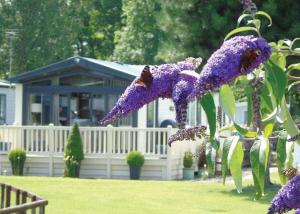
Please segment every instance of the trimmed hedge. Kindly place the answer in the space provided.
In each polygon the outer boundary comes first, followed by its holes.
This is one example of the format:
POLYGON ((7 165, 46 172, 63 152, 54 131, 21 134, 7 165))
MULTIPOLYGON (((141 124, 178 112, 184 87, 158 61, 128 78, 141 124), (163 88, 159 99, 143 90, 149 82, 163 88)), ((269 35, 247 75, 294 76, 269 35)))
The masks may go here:
POLYGON ((140 152, 136 151, 132 151, 128 153, 127 158, 127 164, 130 166, 142 167, 144 164, 144 155, 140 152))
POLYGON ((16 176, 23 175, 23 170, 26 159, 26 153, 23 149, 19 148, 17 148, 15 149, 10 151, 8 155, 8 158, 11 164, 12 170, 13 175, 18 175, 16 176))
POLYGON ((75 123, 72 128, 71 132, 68 137, 68 141, 64 152, 64 161, 65 165, 64 176, 69 177, 79 177, 80 165, 82 160, 84 159, 83 146, 80 134, 79 128, 77 123, 75 123))

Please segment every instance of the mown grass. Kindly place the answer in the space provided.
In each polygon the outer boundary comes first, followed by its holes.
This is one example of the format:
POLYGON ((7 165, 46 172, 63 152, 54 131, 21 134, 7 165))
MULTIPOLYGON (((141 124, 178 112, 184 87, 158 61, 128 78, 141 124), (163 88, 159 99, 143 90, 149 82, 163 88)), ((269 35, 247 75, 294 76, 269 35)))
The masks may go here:
POLYGON ((270 202, 272 198, 280 187, 276 186, 268 190, 266 196, 258 201, 253 201, 254 189, 251 181, 246 181, 243 194, 237 194, 232 183, 224 185, 218 183, 203 181, 141 181, 119 180, 89 179, 76 179, 64 178, 42 177, 20 177, 0 176, 0 182, 8 183, 15 186, 35 193, 48 200, 49 204, 46 209, 46 213, 61 214, 86 214, 90 213, 113 214, 126 213, 130 214, 137 213, 173 214, 178 213, 200 214, 213 213, 228 213, 232 214, 251 213, 257 214, 266 213, 270 202))

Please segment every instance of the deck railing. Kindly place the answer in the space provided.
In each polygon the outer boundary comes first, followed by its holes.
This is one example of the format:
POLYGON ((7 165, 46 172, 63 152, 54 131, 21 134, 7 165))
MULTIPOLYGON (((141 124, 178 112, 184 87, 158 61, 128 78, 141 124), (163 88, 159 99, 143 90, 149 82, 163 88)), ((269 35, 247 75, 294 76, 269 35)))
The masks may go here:
MULTIPOLYGON (((105 127, 80 127, 81 138, 82 138, 85 154, 90 155, 108 154, 113 155, 126 155, 129 151, 136 150, 140 151, 147 156, 155 156, 166 157, 167 153, 167 140, 172 131, 172 128, 144 128, 122 127, 116 127, 109 126, 105 127)), ((71 127, 48 125, 50 126, 0 126, 0 151, 4 152, 8 151, 12 148, 21 147, 28 153, 48 153, 63 154, 71 128, 71 127)))
POLYGON ((0 213, 3 214, 17 213, 22 214, 26 214, 26 211, 31 210, 31 213, 34 214, 38 212, 40 214, 44 214, 45 212, 45 208, 48 203, 48 201, 43 199, 36 195, 24 190, 19 189, 13 186, 2 183, 0 183, 1 191, 1 206, 0 213))

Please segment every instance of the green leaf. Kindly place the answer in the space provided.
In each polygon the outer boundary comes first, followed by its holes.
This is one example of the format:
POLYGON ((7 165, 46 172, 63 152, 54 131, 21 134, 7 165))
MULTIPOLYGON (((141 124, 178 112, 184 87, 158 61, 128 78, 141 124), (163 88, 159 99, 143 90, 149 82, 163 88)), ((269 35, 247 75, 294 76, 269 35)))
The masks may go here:
POLYGON ((282 130, 279 134, 279 135, 276 147, 277 157, 278 174, 279 174, 280 181, 282 185, 286 184, 287 180, 287 178, 283 173, 283 169, 285 168, 286 154, 286 145, 287 135, 286 131, 282 130))
POLYGON ((259 32, 259 30, 261 25, 261 21, 258 19, 252 19, 254 20, 250 20, 246 23, 249 25, 249 24, 253 24, 256 28, 259 32))
POLYGON ((285 89, 287 85, 287 78, 285 73, 282 68, 281 68, 276 64, 269 60, 265 63, 266 73, 266 77, 268 82, 269 82, 276 100, 278 106, 279 105, 280 105, 282 98, 285 92, 285 89))
POLYGON ((229 86, 230 85, 224 84, 220 89, 219 96, 220 100, 220 104, 223 110, 227 115, 230 119, 234 121, 235 111, 236 113, 235 98, 233 92, 229 86))
POLYGON ((237 23, 237 27, 239 27, 241 22, 243 22, 241 21, 247 17, 252 17, 252 15, 250 14, 242 14, 238 19, 237 23))
POLYGON ((293 167, 294 157, 294 142, 286 142, 286 155, 287 155, 285 163, 285 168, 288 168, 293 167))
POLYGON ((252 131, 248 131, 248 130, 242 127, 235 123, 234 124, 234 125, 237 131, 242 135, 247 138, 252 138, 257 136, 257 132, 252 131))
POLYGON ((263 16, 267 18, 269 20, 270 24, 268 26, 269 28, 272 24, 272 19, 270 15, 263 11, 258 11, 258 13, 257 11, 255 15, 258 16, 263 16))
POLYGON ((210 138, 213 139, 215 135, 216 129, 216 109, 213 97, 211 93, 209 93, 203 97, 200 101, 200 103, 202 106, 206 114, 209 126, 210 132, 210 138))
POLYGON ((223 142, 222 146, 221 151, 222 149, 222 163, 221 167, 222 171, 222 176, 223 184, 225 184, 226 176, 228 168, 227 159, 230 147, 231 144, 233 139, 227 139, 223 142))
POLYGON ((288 66, 287 71, 288 72, 292 71, 293 70, 300 70, 300 63, 296 63, 298 64, 292 64, 288 66))
POLYGON ((260 136, 260 140, 255 141, 250 151, 250 160, 252 171, 254 182, 254 183, 256 190, 256 199, 260 198, 264 194, 265 188, 265 178, 266 170, 268 159, 270 147, 268 139, 260 136))
MULTIPOLYGON (((268 86, 269 85, 268 81, 264 81, 264 83, 261 87, 260 90, 261 110, 264 113, 269 113, 273 111, 276 105, 277 104, 273 105, 273 97, 271 91, 271 86, 269 90, 268 86)), ((276 104, 276 101, 275 102, 276 104)))
POLYGON ((254 31, 258 33, 257 29, 253 27, 243 26, 245 27, 240 27, 233 30, 226 35, 225 40, 226 40, 230 37, 238 33, 239 33, 247 31, 254 31))
POLYGON ((233 140, 230 147, 228 155, 228 165, 234 181, 238 193, 241 193, 242 191, 242 166, 244 155, 243 147, 241 141, 239 141, 239 137, 237 135, 233 140))
POLYGON ((268 137, 272 134, 273 129, 274 125, 274 121, 269 121, 271 122, 267 123, 266 127, 265 125, 263 136, 267 138, 268 137))
MULTIPOLYGON (((300 40, 300 38, 295 38, 292 42, 291 46, 290 47, 292 50, 293 48, 293 47, 296 42, 300 40)), ((295 49, 294 48, 294 50, 295 50, 295 49)))
POLYGON ((214 176, 215 174, 215 163, 216 155, 218 148, 219 142, 217 140, 213 139, 211 142, 206 144, 206 151, 205 151, 208 168, 208 171, 211 176, 214 176))
POLYGON ((295 81, 297 82, 294 82, 288 86, 288 91, 290 91, 293 86, 300 84, 300 81, 295 81))
POLYGON ((286 65, 286 55, 282 53, 278 52, 276 52, 272 54, 270 58, 270 62, 271 61, 279 66, 280 68, 285 69, 286 65))
MULTIPOLYGON (((291 113, 290 115, 289 109, 286 103, 285 97, 283 97, 281 105, 281 107, 284 117, 284 126, 286 129, 288 134, 292 137, 296 136, 296 135, 300 134, 300 132, 297 126, 292 118, 291 113)), ((298 141, 297 142, 300 146, 300 141, 298 141)))

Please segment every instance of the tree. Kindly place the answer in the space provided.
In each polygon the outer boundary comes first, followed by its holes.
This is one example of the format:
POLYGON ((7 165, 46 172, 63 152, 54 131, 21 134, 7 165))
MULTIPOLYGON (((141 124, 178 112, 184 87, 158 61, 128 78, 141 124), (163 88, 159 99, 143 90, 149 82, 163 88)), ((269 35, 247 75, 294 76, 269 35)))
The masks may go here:
MULTIPOLYGON (((232 21, 238 19, 242 7, 237 0, 219 1, 221 0, 188 0, 184 1, 176 0, 169 0, 161 2, 161 10, 157 17, 158 22, 165 36, 164 36, 158 51, 157 60, 162 61, 176 61, 190 56, 208 58, 209 54, 216 50, 222 42, 228 30, 236 27, 236 21, 232 21)), ((265 27, 263 30, 264 37, 270 41, 277 41, 282 38, 296 38, 300 33, 300 29, 297 15, 300 8, 300 2, 290 0, 286 1, 274 0, 265 1, 261 0, 256 0, 257 7, 268 12, 273 17, 273 24, 272 31, 265 27)), ((261 24, 264 26, 268 23, 264 19, 261 24)))
POLYGON ((115 42, 116 46, 114 52, 114 59, 119 61, 123 63, 138 64, 152 64, 155 62, 154 58, 157 53, 160 35, 159 27, 156 21, 155 15, 157 10, 159 10, 159 5, 156 1, 146 0, 124 0, 122 9, 123 11, 122 17, 123 19, 123 27, 119 30, 115 32, 115 42))

